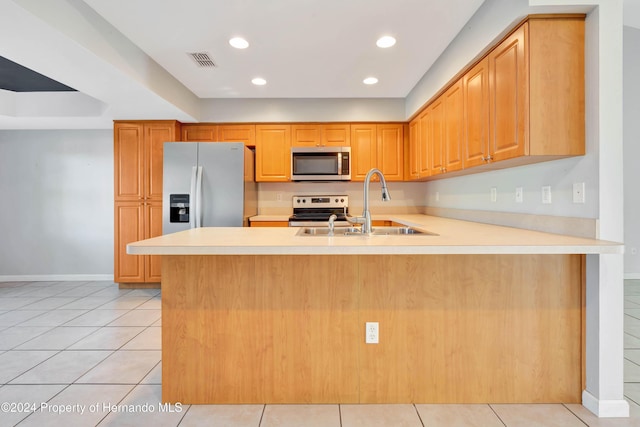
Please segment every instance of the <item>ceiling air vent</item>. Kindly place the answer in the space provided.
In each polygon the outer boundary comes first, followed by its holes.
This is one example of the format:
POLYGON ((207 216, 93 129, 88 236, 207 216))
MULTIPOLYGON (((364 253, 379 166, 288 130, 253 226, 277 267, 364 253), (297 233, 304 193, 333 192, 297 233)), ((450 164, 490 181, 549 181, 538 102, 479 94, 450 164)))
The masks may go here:
POLYGON ((215 68, 217 67, 207 52, 196 52, 187 54, 197 63, 199 67, 204 68, 215 68))

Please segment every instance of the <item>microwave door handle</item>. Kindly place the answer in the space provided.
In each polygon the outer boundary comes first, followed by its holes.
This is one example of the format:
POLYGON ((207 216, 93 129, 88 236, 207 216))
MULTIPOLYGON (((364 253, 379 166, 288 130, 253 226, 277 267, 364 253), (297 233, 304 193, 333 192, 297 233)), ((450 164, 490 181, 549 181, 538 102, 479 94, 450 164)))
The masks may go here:
POLYGON ((190 228, 196 228, 196 223, 195 219, 196 217, 196 209, 197 203, 196 190, 197 170, 197 166, 192 166, 190 187, 189 199, 190 205, 189 220, 189 224, 190 228))
POLYGON ((342 175, 342 158, 343 154, 342 153, 338 153, 337 162, 337 171, 338 175, 342 175))

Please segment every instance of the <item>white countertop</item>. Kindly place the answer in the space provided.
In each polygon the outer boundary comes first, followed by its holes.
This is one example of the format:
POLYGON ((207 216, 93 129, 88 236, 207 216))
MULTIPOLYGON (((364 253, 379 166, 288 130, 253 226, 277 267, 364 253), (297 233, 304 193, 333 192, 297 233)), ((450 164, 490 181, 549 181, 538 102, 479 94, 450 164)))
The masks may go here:
POLYGON ((439 235, 369 236, 296 236, 299 227, 214 227, 194 229, 153 238, 127 245, 127 254, 174 255, 345 255, 370 254, 622 254, 624 246, 619 243, 518 229, 431 216, 414 215, 387 215, 385 219, 428 231, 439 235))

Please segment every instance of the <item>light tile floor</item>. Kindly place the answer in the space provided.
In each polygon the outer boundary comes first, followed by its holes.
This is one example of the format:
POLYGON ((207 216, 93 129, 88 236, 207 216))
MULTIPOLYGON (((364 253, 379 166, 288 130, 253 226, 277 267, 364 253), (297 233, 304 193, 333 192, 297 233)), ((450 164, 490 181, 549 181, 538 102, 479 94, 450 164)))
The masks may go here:
POLYGON ((12 411, 0 410, 0 426, 152 426, 303 427, 405 427, 476 426, 481 427, 590 426, 595 427, 640 426, 640 281, 625 281, 625 395, 631 406, 631 419, 598 419, 579 404, 493 405, 432 405, 428 404, 368 405, 161 405, 161 319, 159 290, 120 290, 112 282, 20 282, 0 283, 0 403, 8 402, 12 411))

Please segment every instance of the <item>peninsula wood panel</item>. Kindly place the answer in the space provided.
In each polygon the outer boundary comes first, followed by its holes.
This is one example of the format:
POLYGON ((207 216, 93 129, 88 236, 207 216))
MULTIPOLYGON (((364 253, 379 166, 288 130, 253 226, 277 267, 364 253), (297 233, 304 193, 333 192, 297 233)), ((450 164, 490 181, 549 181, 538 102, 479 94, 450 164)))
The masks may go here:
POLYGON ((583 347, 584 280, 582 255, 439 255, 265 256, 164 256, 162 315, 163 401, 189 403, 462 403, 495 402, 516 403, 580 403, 584 370, 583 347), (380 344, 364 344, 364 322, 380 322, 380 344))
POLYGON ((360 344, 360 379, 361 403, 387 402, 472 403, 560 402, 580 403, 582 388, 582 255, 445 255, 439 256, 364 256, 360 258, 361 289, 360 294, 361 321, 379 321, 380 345, 360 344))
POLYGON ((357 266, 350 257, 317 256, 164 256, 163 261, 162 341, 163 355, 163 401, 198 403, 298 403, 358 402, 357 352, 360 335, 357 318, 357 266))

